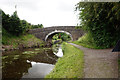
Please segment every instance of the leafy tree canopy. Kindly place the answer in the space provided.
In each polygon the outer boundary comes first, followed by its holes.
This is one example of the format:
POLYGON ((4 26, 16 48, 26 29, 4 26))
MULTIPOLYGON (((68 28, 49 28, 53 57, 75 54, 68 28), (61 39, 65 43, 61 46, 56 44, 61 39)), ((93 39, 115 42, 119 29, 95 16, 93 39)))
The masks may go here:
POLYGON ((9 32, 10 34, 18 36, 26 32, 27 30, 37 28, 43 28, 43 25, 41 24, 35 25, 31 25, 31 23, 29 23, 25 20, 20 20, 20 19, 17 14, 17 11, 14 12, 11 16, 7 14, 5 14, 1 9, 2 13, 2 24, 3 28, 9 32))
POLYGON ((120 39, 120 2, 100 2, 102 3, 94 2, 79 2, 76 6, 76 10, 79 11, 79 18, 81 22, 80 27, 81 27, 91 33, 92 36, 97 46, 103 46, 110 47, 114 46, 116 42, 120 39))

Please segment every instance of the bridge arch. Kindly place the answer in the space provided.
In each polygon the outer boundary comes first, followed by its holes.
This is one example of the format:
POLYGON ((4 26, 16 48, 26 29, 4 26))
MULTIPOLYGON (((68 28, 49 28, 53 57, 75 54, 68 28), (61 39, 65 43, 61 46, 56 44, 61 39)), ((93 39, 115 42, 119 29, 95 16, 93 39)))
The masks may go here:
POLYGON ((54 34, 61 33, 65 33, 70 36, 70 37, 73 42, 73 37, 72 36, 69 32, 61 30, 57 30, 53 31, 49 33, 45 36, 45 40, 46 42, 49 37, 50 36, 54 34))
POLYGON ((73 41, 78 40, 78 38, 82 36, 82 34, 83 36, 85 32, 81 29, 76 29, 75 26, 51 26, 53 27, 39 28, 35 29, 31 29, 27 32, 34 35, 36 35, 34 36, 44 41, 48 39, 49 37, 49 40, 53 38, 51 37, 55 34, 60 33, 65 33, 69 35, 73 41), (55 31, 56 29, 56 33, 55 31))

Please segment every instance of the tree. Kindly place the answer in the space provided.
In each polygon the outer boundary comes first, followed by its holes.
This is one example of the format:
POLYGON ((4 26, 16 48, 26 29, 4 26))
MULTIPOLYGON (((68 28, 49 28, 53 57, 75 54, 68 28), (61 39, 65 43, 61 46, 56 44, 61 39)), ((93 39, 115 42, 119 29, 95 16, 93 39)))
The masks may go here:
POLYGON ((8 15, 6 15, 2 10, 2 24, 3 28, 7 30, 9 27, 10 22, 9 19, 10 21, 10 16, 8 15))
POLYGON ((7 14, 5 14, 2 10, 2 25, 4 29, 8 32, 13 35, 18 36, 23 34, 30 29, 39 28, 43 28, 43 25, 41 24, 35 25, 31 25, 31 23, 29 23, 25 20, 20 20, 20 19, 17 14, 17 11, 14 12, 11 16, 7 14))
POLYGON ((120 38, 119 33, 120 35, 120 22, 119 24, 120 20, 120 2, 113 3, 111 2, 93 3, 95 2, 81 2, 76 5, 76 9, 80 12, 79 14, 79 18, 81 21, 81 22, 80 26, 84 29, 91 33, 92 36, 96 45, 98 46, 102 46, 111 47, 115 45, 115 44, 120 38))
POLYGON ((23 30, 21 25, 20 20, 18 16, 16 10, 10 18, 10 24, 8 30, 8 31, 14 35, 18 35, 17 36, 21 34, 23 30))
POLYGON ((38 24, 36 25, 32 25, 31 29, 32 27, 32 29, 39 28, 43 28, 43 25, 42 24, 38 24))
POLYGON ((14 35, 19 35, 21 32, 22 34, 22 30, 19 17, 18 16, 16 11, 14 12, 12 16, 6 15, 2 10, 2 25, 4 29, 5 29, 10 33, 14 35))
POLYGON ((8 32, 13 35, 18 36, 24 33, 30 29, 39 28, 43 28, 43 25, 41 24, 35 25, 31 25, 31 23, 29 23, 25 20, 20 20, 20 19, 17 14, 17 11, 14 12, 11 16, 7 14, 5 14, 2 10, 2 25, 4 29, 8 32))
POLYGON ((53 37, 53 40, 61 39, 63 41, 67 41, 71 40, 70 36, 65 33, 57 33, 59 34, 55 34, 53 37))

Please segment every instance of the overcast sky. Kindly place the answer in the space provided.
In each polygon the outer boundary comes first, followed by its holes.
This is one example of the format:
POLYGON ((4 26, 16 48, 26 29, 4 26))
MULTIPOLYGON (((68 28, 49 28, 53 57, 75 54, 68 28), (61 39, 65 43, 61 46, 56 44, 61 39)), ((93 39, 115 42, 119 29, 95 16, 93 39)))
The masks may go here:
POLYGON ((59 26, 76 26, 78 22, 78 20, 77 13, 73 10, 75 10, 75 5, 81 0, 0 0, 0 7, 6 14, 10 14, 11 16, 15 10, 15 5, 17 5, 17 9, 18 15, 20 18, 20 19, 24 19, 29 22, 33 24, 43 24, 44 27, 59 26))

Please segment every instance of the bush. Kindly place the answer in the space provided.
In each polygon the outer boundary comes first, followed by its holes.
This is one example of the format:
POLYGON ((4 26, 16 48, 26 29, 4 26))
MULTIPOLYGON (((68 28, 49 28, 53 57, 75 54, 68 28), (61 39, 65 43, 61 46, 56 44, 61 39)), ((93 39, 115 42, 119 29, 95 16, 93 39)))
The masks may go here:
POLYGON ((112 2, 96 3, 89 2, 85 3, 83 2, 79 2, 81 3, 78 3, 76 8, 80 11, 80 15, 79 17, 81 21, 80 27, 81 27, 89 32, 90 32, 92 39, 93 37, 94 43, 97 45, 95 46, 102 47, 107 47, 105 48, 113 47, 115 44, 120 38, 119 33, 120 35, 120 23, 119 25, 120 19, 120 2, 112 3, 112 2))

